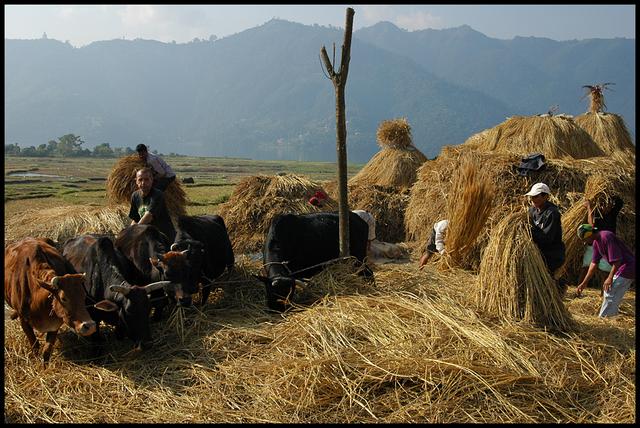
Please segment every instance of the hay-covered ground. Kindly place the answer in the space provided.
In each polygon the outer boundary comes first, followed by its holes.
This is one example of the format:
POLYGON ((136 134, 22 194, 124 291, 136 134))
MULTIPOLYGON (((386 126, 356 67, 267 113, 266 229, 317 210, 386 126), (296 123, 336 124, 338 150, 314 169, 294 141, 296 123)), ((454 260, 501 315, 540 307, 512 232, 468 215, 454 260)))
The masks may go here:
POLYGON ((544 423, 635 422, 635 291, 626 294, 619 317, 603 320, 596 317, 601 300, 597 289, 587 289, 583 298, 574 298, 572 288, 564 300, 578 327, 565 335, 552 334, 529 325, 502 321, 474 306, 472 289, 477 286, 477 277, 464 271, 438 272, 429 265, 420 272, 416 263, 376 265, 376 284, 367 284, 340 265, 318 274, 297 299, 306 305, 282 316, 265 312, 263 286, 251 278, 261 263, 241 255, 236 271, 202 309, 175 313, 151 327, 157 346, 146 353, 131 353, 131 341, 118 341, 108 329, 102 355, 93 356, 89 342, 64 328, 48 368, 29 355, 26 339, 16 321, 5 321, 5 416, 11 422, 137 423, 222 422, 417 422, 544 423))

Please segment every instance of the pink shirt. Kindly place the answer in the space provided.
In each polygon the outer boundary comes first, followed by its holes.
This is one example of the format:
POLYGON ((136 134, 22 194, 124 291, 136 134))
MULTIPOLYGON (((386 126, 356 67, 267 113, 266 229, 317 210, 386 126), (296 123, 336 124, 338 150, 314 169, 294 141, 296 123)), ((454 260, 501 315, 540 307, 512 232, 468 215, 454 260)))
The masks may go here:
POLYGON ((630 279, 635 279, 635 256, 615 234, 609 231, 603 230, 598 232, 593 242, 593 253, 592 262, 597 264, 602 257, 611 265, 617 262, 620 265, 615 275, 630 279))

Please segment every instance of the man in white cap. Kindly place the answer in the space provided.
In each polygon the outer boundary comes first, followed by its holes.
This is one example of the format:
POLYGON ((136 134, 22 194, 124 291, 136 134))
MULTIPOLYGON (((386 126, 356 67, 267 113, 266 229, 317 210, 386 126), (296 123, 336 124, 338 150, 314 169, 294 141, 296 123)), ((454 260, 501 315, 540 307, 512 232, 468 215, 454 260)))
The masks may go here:
MULTIPOLYGON (((561 215, 556 205, 549 201, 550 191, 549 187, 544 183, 535 183, 526 195, 530 197, 531 205, 528 210, 529 218, 531 225, 531 231, 533 240, 540 250, 547 267, 552 275, 563 263, 565 259, 565 246, 562 240, 562 234, 561 215)), ((562 296, 566 290, 566 286, 564 281, 560 281, 559 288, 562 296)))

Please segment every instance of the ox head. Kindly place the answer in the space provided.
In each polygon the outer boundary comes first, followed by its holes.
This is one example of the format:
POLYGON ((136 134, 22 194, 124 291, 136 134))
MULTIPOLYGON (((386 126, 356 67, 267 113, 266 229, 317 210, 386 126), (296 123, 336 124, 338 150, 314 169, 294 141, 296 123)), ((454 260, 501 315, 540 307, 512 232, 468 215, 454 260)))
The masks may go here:
POLYGON ((290 308, 293 297, 296 289, 301 290, 304 284, 302 281, 291 277, 279 276, 271 278, 259 275, 252 275, 257 279, 265 284, 266 296, 267 304, 269 308, 276 311, 283 312, 290 308))
POLYGON ((185 279, 184 287, 192 293, 196 293, 198 290, 198 284, 202 275, 205 262, 205 251, 204 244, 198 240, 186 239, 172 244, 170 248, 173 251, 177 251, 186 254, 189 267, 187 276, 185 279))
POLYGON ((93 334, 96 330, 96 323, 91 318, 85 306, 85 302, 86 294, 84 286, 85 274, 66 274, 62 276, 56 276, 52 278, 51 283, 41 281, 40 286, 50 292, 53 299, 52 305, 54 313, 60 318, 79 335, 86 336, 93 334))
POLYGON ((162 288, 167 283, 163 282, 158 282, 143 286, 132 286, 123 284, 119 285, 111 285, 108 290, 112 293, 109 297, 109 300, 103 300, 95 304, 94 307, 105 312, 117 312, 119 324, 124 327, 128 336, 134 341, 136 349, 146 349, 151 347, 151 334, 150 329, 149 314, 151 310, 151 303, 149 295, 152 291, 162 288))
POLYGON ((192 294, 198 290, 189 283, 189 272, 191 268, 188 258, 189 249, 182 251, 170 251, 155 258, 150 258, 151 263, 160 273, 162 280, 172 283, 165 288, 169 297, 175 300, 178 305, 187 307, 191 305, 192 301, 192 294))

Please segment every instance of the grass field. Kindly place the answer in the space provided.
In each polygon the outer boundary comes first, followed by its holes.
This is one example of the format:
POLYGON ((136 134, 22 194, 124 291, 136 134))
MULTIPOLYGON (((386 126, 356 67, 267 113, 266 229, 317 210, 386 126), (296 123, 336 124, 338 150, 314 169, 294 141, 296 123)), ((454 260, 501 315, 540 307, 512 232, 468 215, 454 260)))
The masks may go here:
MULTIPOLYGON (((422 245, 416 245, 410 259, 396 264, 374 264, 375 283, 366 283, 350 271, 330 268, 317 275, 298 297, 300 306, 282 315, 265 311, 264 286, 252 277, 260 271, 261 262, 247 255, 236 255, 236 271, 218 286, 205 307, 173 312, 151 327, 155 345, 150 352, 134 353, 129 340, 120 340, 106 327, 105 353, 93 355, 89 341, 62 327, 50 364, 45 367, 30 352, 18 322, 5 319, 4 346, 4 422, 27 423, 223 423, 228 422, 349 423, 635 423, 635 289, 626 294, 617 317, 602 320, 596 316, 601 300, 597 286, 586 290, 583 298, 576 298, 572 288, 562 300, 575 321, 574 330, 555 333, 533 325, 497 317, 476 304, 477 275, 464 270, 440 271, 433 264, 417 270, 422 245)), ((115 160, 9 158, 5 158, 5 244, 8 219, 34 210, 73 205, 106 206, 105 180, 115 160), (8 174, 18 171, 61 177, 19 177, 8 174)), ((319 180, 335 180, 335 165, 326 163, 267 162, 236 159, 167 157, 179 177, 194 177, 195 184, 184 184, 189 201, 188 214, 215 213, 243 176, 289 172, 319 180)), ((348 176, 353 176, 362 165, 350 166, 348 176)))

